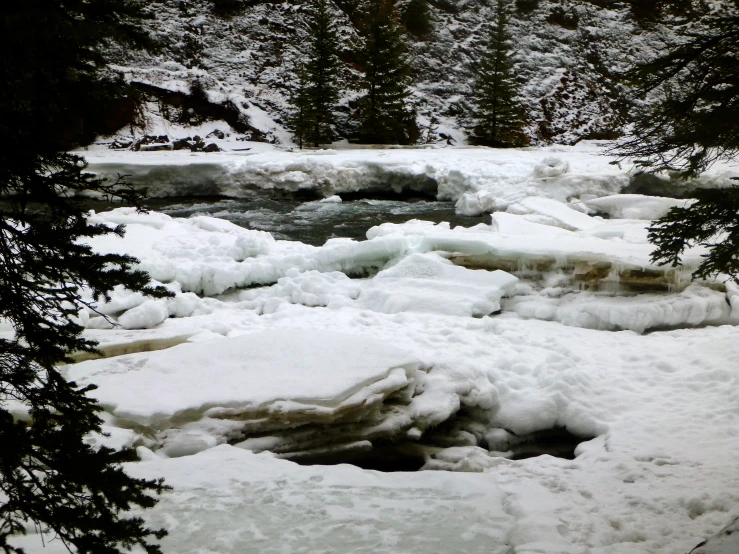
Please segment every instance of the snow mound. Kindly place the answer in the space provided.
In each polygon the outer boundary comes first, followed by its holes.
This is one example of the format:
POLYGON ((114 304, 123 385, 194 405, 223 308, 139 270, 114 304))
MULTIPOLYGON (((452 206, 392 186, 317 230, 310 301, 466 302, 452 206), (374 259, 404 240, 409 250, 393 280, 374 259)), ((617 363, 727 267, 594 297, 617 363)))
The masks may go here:
POLYGON ((570 170, 570 166, 568 162, 557 157, 550 156, 544 159, 533 168, 533 176, 536 178, 547 178, 556 177, 569 172, 570 170))
MULTIPOLYGON (((89 242, 99 252, 131 253, 140 260, 139 267, 146 270, 153 280, 163 283, 175 283, 181 290, 208 295, 219 294, 234 286, 241 277, 239 267, 240 262, 266 254, 273 248, 275 240, 269 233, 246 229, 224 220, 204 216, 178 220, 157 212, 139 213, 133 208, 119 208, 109 212, 93 214, 89 218, 91 222, 111 225, 126 224, 126 237, 122 240, 114 236, 93 237, 89 242)), ((126 300, 134 304, 142 299, 133 297, 126 300)), ((118 306, 111 306, 108 312, 118 311, 118 306)), ((302 245, 293 242, 294 249, 299 250, 302 245)), ((123 301, 120 295, 116 302, 123 301)))
POLYGON ((397 313, 409 311, 437 313, 451 315, 483 316, 500 310, 499 300, 507 292, 511 291, 518 279, 511 275, 502 271, 490 271, 472 270, 457 266, 435 254, 424 254, 416 253, 404 258, 395 265, 378 273, 359 296, 360 306, 384 313, 397 313))
POLYGON ((260 314, 277 312, 285 303, 314 307, 319 306, 334 309, 353 307, 383 313, 422 312, 464 316, 484 316, 499 310, 501 297, 511 291, 519 279, 507 273, 470 270, 456 265, 436 254, 430 253, 413 253, 378 273, 370 280, 351 279, 341 272, 321 272, 314 270, 300 272, 295 268, 290 269, 273 287, 240 292, 241 307, 257 310, 260 314))

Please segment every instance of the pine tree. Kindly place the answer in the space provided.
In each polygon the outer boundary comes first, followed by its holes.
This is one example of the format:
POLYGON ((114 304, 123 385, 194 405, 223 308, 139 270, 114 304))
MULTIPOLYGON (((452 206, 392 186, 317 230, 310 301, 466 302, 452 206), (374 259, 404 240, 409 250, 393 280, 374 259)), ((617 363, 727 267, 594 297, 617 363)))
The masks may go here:
POLYGON ((299 64, 298 75, 298 87, 291 97, 292 113, 289 122, 301 149, 305 143, 312 146, 333 142, 334 137, 334 114, 339 95, 337 79, 339 66, 338 53, 338 39, 334 19, 328 8, 328 0, 312 0, 308 29, 310 36, 310 42, 307 53, 307 62, 299 64))
POLYGON ((104 183, 85 173, 82 157, 59 152, 93 134, 109 106, 126 92, 120 80, 108 75, 101 47, 117 42, 137 48, 150 42, 140 25, 141 4, 127 0, 99 2, 48 0, 3 3, 0 13, 0 75, 4 76, 0 94, 0 207, 0 318, 13 325, 14 337, 0 339, 0 497, 0 551, 21 552, 11 545, 13 534, 24 533, 29 522, 59 537, 65 545, 81 553, 117 553, 138 545, 151 554, 161 550, 149 540, 163 537, 165 532, 148 529, 141 518, 125 517, 130 507, 151 507, 164 488, 161 481, 134 479, 123 472, 120 463, 136 458, 131 450, 94 449, 84 440, 88 434, 101 431, 100 407, 87 395, 91 387, 81 389, 64 379, 57 368, 75 351, 94 351, 94 344, 81 338, 76 315, 84 305, 79 290, 87 286, 99 300, 116 284, 161 296, 167 292, 147 287, 148 275, 134 269, 135 259, 124 255, 99 255, 83 243, 86 238, 124 231, 88 222, 84 208, 73 201, 74 194, 86 189, 136 202, 140 196, 122 183, 104 183), (16 419, 13 414, 25 410, 28 418, 16 419))
POLYGON ((507 30, 508 22, 508 8, 504 0, 498 0, 495 21, 489 28, 489 35, 479 59, 472 67, 475 76, 473 94, 475 109, 474 118, 475 122, 469 141, 473 144, 497 147, 514 147, 527 145, 529 140, 524 131, 526 121, 524 111, 517 99, 518 89, 510 56, 510 37, 507 30))
POLYGON ((359 131, 358 138, 361 143, 389 144, 410 144, 418 140, 419 132, 414 112, 409 106, 410 87, 412 80, 411 68, 406 44, 397 17, 392 0, 369 0, 364 12, 360 32, 360 41, 356 54, 363 69, 362 83, 364 94, 360 99, 358 109, 359 131))
POLYGON ((290 100, 292 106, 292 110, 289 117, 288 124, 291 128, 301 150, 315 128, 315 120, 311 97, 309 89, 308 77, 305 64, 300 64, 297 71, 298 79, 297 88, 294 90, 290 100))
MULTIPOLYGON (((725 3, 720 11, 703 15, 696 21, 688 20, 682 30, 680 41, 665 54, 634 68, 626 76, 635 88, 635 105, 633 111, 633 131, 609 151, 621 160, 634 159, 637 167, 651 172, 672 171, 684 177, 696 176, 716 161, 736 158, 739 147, 739 26, 739 6, 725 3)), ((694 277, 709 277, 723 272, 739 280, 739 190, 734 188, 727 190, 703 191, 697 193, 698 202, 686 208, 673 209, 650 227, 649 240, 658 247, 651 259, 661 265, 680 266, 682 253, 690 246, 700 244, 709 248, 694 277)))
POLYGON ((431 31, 431 20, 427 0, 409 0, 403 7, 401 14, 401 22, 406 30, 418 39, 422 40, 426 38, 431 31))
POLYGON ((339 66, 338 53, 339 43, 334 18, 328 8, 328 0, 312 0, 312 12, 309 27, 311 38, 309 53, 309 60, 306 66, 310 104, 312 126, 307 136, 308 142, 314 146, 332 142, 334 137, 334 114, 339 96, 337 79, 339 66))
POLYGON ((674 171, 689 177, 699 174, 715 161, 732 157, 739 148, 739 127, 737 120, 739 109, 739 14, 726 8, 728 13, 704 16, 700 21, 687 21, 682 31, 682 43, 673 47, 665 54, 632 69, 625 77, 634 87, 633 121, 634 129, 611 152, 620 158, 636 158, 638 168, 654 171, 674 171))

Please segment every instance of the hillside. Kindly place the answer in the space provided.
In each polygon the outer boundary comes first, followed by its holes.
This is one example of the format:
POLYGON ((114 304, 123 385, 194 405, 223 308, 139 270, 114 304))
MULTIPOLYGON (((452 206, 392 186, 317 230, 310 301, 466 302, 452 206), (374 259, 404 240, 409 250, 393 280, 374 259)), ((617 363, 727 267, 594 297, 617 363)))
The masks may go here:
MULTIPOLYGON (((116 68, 123 71, 127 80, 187 94, 195 83, 204 89, 210 102, 232 104, 247 118, 249 125, 264 134, 254 138, 290 145, 291 137, 284 125, 290 94, 295 85, 295 65, 301 58, 306 38, 305 3, 255 0, 229 2, 228 10, 208 2, 164 0, 151 3, 151 30, 164 46, 157 55, 116 53, 116 68)), ((635 61, 649 57, 669 34, 665 28, 650 20, 648 7, 640 10, 633 3, 592 0, 539 1, 517 0, 512 11, 511 30, 524 102, 530 114, 529 133, 536 145, 551 142, 569 144, 588 138, 611 138, 620 131, 624 115, 623 88, 613 76, 635 61)), ((429 0, 432 29, 424 38, 409 36, 416 74, 413 98, 421 125, 427 125, 432 117, 439 119, 438 133, 445 133, 461 144, 468 118, 472 76, 468 68, 494 9, 494 3, 484 0, 429 0)), ((357 33, 353 20, 357 2, 342 0, 332 3, 343 43, 342 80, 346 83, 338 116, 340 133, 348 134, 359 74, 350 49, 357 33)), ((149 115, 158 115, 167 100, 148 104, 149 115)))

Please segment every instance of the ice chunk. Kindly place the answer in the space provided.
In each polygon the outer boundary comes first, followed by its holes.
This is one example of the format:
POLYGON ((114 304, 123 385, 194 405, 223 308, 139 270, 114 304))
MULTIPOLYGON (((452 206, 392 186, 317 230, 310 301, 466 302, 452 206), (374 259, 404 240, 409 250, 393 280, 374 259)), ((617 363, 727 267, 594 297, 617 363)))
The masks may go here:
POLYGON ((320 200, 321 203, 342 203, 342 198, 338 195, 332 195, 327 197, 320 200))
POLYGON ((365 287, 358 300, 361 306, 383 313, 396 313, 409 311, 438 313, 452 315, 463 315, 482 316, 498 311, 500 298, 518 282, 517 278, 502 271, 471 270, 457 266, 435 254, 424 254, 416 253, 404 258, 395 265, 381 272, 365 287))
POLYGON ((669 198, 648 196, 636 194, 623 194, 619 195, 612 195, 582 201, 585 205, 595 211, 608 213, 612 218, 654 220, 664 216, 672 207, 687 207, 696 201, 691 199, 684 200, 669 198))
POLYGON ((256 333, 232 338, 178 345, 167 350, 84 362, 68 368, 68 377, 81 385, 96 384, 99 388, 92 394, 115 415, 145 424, 167 425, 168 421, 180 415, 221 408, 234 412, 273 411, 287 414, 291 411, 336 411, 343 403, 360 404, 368 399, 367 395, 380 393, 385 382, 391 391, 406 385, 420 365, 418 361, 398 348, 366 338, 335 333, 294 329, 256 333), (373 392, 371 385, 379 385, 373 392))
POLYGON ((147 329, 155 327, 169 317, 169 310, 166 300, 162 299, 149 299, 141 304, 125 312, 118 317, 118 323, 126 329, 147 329))
POLYGON ((527 197, 516 203, 512 204, 507 208, 507 212, 513 214, 522 215, 535 214, 533 215, 543 216, 544 220, 540 222, 569 230, 581 230, 590 229, 600 224, 600 218, 593 218, 583 213, 576 211, 567 204, 552 199, 540 197, 527 197))

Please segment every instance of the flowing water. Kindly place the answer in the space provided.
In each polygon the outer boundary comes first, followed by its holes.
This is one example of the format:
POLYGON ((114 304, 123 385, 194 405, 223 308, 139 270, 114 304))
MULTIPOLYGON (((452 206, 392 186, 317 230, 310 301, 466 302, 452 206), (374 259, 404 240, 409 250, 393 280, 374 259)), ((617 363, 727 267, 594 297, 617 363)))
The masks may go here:
MULTIPOLYGON (((343 237, 360 240, 364 239, 369 228, 386 222, 401 223, 414 219, 438 222, 446 221, 453 225, 471 226, 483 222, 489 222, 489 216, 472 217, 455 215, 453 203, 419 199, 365 199, 347 200, 338 203, 314 201, 304 201, 294 198, 277 198, 259 197, 245 199, 203 198, 188 198, 149 199, 145 203, 145 207, 176 217, 187 217, 205 215, 230 221, 242 227, 270 232, 276 239, 300 241, 312 245, 322 245, 328 238, 343 237)), ((85 201, 85 206, 100 212, 118 206, 100 201, 85 201)))

